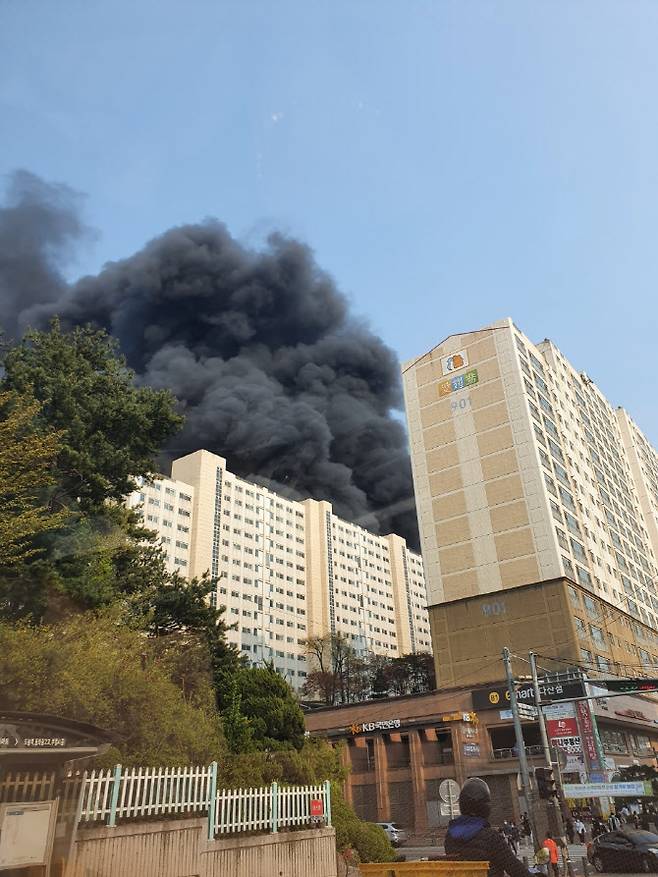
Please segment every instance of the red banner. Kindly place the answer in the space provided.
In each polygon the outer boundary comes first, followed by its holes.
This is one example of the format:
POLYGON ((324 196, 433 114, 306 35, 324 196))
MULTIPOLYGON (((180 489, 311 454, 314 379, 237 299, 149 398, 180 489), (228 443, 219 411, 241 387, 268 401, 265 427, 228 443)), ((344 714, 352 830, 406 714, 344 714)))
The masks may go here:
POLYGON ((591 767, 595 769, 599 768, 597 750, 594 735, 594 730, 589 706, 586 701, 581 701, 577 703, 578 720, 579 719, 584 750, 591 767))
POLYGON ((575 737, 579 735, 577 719, 574 717, 566 717, 549 720, 546 722, 549 738, 575 737))
POLYGON ((312 799, 310 802, 310 815, 313 817, 318 817, 324 815, 324 805, 322 799, 312 799))

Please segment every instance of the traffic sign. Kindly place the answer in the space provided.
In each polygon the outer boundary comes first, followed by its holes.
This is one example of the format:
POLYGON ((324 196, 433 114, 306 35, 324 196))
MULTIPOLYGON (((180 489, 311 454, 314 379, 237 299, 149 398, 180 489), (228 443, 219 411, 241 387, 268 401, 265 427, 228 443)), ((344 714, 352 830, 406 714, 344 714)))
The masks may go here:
POLYGON ((442 800, 440 803, 440 812, 442 816, 449 816, 453 817, 459 815, 458 801, 460 790, 460 785, 453 779, 444 779, 439 786, 439 795, 442 800))
POLYGON ((457 800, 460 792, 460 785, 453 779, 444 779, 439 786, 439 795, 447 804, 457 800))
POLYGON ((519 702, 518 707, 519 714, 521 718, 536 719, 538 711, 536 707, 532 705, 527 703, 519 702))

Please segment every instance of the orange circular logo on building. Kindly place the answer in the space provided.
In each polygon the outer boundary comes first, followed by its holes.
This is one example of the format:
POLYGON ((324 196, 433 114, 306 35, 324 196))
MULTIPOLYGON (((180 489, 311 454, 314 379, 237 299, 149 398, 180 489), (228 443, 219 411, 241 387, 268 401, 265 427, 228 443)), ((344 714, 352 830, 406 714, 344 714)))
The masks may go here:
POLYGON ((498 693, 494 691, 490 693, 489 698, 490 702, 495 705, 499 703, 500 697, 498 693))

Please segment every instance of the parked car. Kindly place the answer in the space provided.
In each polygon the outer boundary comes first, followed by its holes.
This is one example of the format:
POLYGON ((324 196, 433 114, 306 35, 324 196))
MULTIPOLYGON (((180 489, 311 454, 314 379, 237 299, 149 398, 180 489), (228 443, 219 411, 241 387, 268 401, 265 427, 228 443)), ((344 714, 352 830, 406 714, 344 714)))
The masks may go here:
POLYGON ((375 823, 379 826, 384 829, 392 845, 398 847, 407 841, 407 835, 405 830, 395 823, 391 822, 383 822, 381 823, 375 823))
POLYGON ((611 832, 598 836, 587 847, 588 858, 598 872, 611 871, 642 872, 646 873, 658 871, 658 835, 648 831, 631 829, 611 832))

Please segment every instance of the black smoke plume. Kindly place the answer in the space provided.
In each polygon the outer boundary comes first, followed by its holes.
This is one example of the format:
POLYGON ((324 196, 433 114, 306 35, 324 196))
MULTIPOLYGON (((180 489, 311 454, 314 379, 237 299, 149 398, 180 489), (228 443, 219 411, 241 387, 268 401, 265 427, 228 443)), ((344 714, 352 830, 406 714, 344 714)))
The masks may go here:
POLYGON ((418 544, 410 465, 403 426, 391 413, 402 406, 399 369, 395 354, 363 324, 351 315, 346 301, 327 274, 318 267, 309 248, 295 240, 272 234, 263 250, 250 250, 235 240, 218 220, 172 228, 127 259, 107 264, 100 273, 67 286, 59 272, 58 255, 84 232, 76 200, 67 188, 50 186, 23 172, 14 178, 7 207, 0 209, 0 287, 4 297, 1 319, 8 332, 19 332, 28 325, 42 325, 57 312, 65 325, 92 323, 105 328, 118 339, 131 367, 145 384, 169 388, 180 401, 187 422, 174 447, 167 449, 170 458, 204 448, 223 455, 234 472, 287 490, 289 495, 331 500, 337 513, 381 533, 395 532, 418 544))

